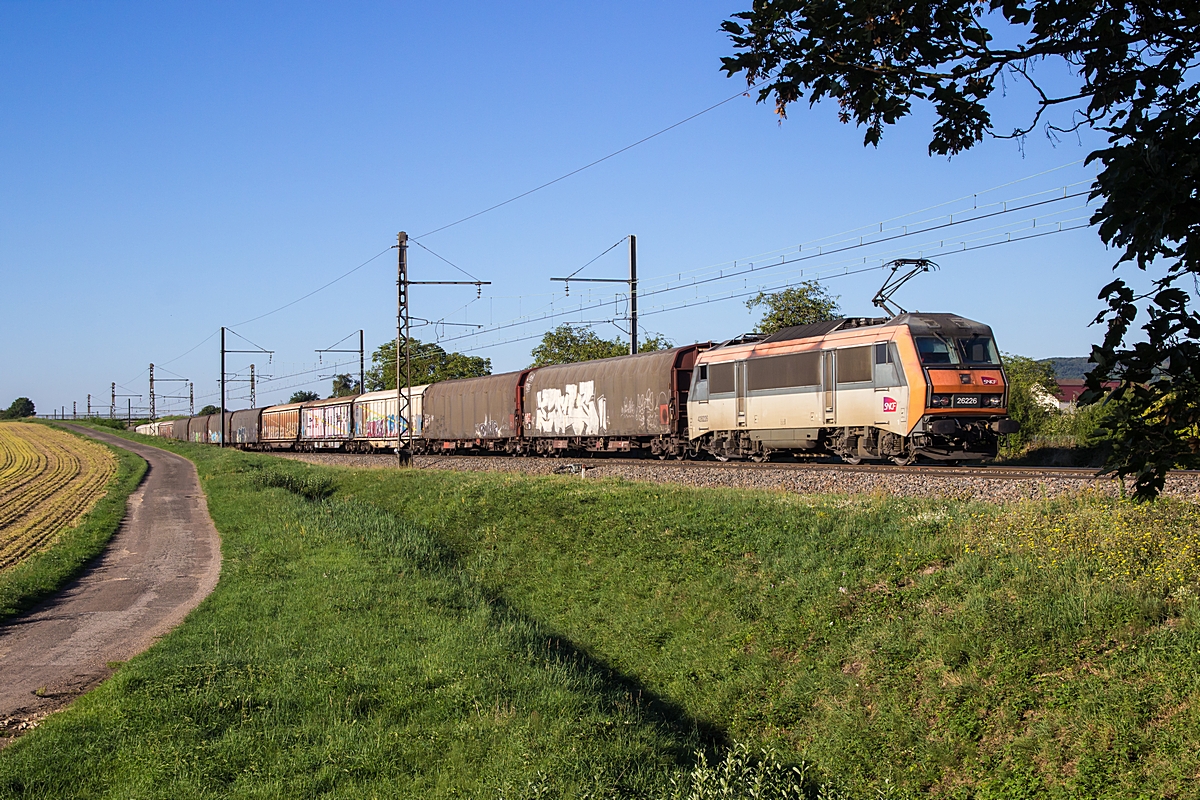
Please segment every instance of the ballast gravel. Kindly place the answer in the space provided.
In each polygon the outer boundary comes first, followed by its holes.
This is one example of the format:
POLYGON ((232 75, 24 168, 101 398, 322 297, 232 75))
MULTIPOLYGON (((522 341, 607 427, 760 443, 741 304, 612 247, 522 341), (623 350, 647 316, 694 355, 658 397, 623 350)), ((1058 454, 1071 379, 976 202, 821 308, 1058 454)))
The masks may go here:
MULTIPOLYGON (((1000 502, 1070 496, 1088 492, 1114 496, 1120 494, 1120 483, 1109 477, 1097 478, 1078 475, 989 476, 977 474, 987 467, 962 474, 931 474, 927 472, 873 471, 869 468, 835 464, 738 465, 707 462, 667 462, 596 458, 577 459, 517 458, 502 456, 417 456, 413 465, 418 469, 463 471, 514 472, 535 475, 562 474, 585 478, 617 478, 631 481, 667 483, 706 488, 714 487, 784 491, 802 494, 885 494, 897 496, 933 497, 1000 502)), ((396 456, 374 455, 280 453, 282 457, 323 465, 363 468, 396 468, 396 456)), ((1200 500, 1200 473, 1177 473, 1167 478, 1164 494, 1183 499, 1200 500)))

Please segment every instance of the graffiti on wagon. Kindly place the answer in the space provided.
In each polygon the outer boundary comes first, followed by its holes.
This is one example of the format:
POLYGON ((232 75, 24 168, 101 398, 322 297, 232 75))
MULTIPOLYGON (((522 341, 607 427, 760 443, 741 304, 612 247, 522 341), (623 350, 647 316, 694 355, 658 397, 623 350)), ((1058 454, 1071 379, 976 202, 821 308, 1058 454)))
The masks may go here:
POLYGON ((540 431, 584 436, 601 434, 607 427, 607 399, 603 396, 595 397, 594 381, 585 381, 577 384, 567 384, 564 389, 554 388, 541 389, 537 393, 537 405, 536 428, 540 431))

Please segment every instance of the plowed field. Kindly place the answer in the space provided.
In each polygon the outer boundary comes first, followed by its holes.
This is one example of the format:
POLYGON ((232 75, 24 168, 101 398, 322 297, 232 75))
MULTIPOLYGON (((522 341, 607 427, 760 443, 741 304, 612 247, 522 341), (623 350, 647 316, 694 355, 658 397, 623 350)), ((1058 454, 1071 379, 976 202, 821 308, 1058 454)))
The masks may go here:
POLYGON ((116 471, 116 458, 105 447, 38 424, 10 422, 0 424, 0 570, 10 567, 29 555, 49 545, 62 530, 73 524, 88 511, 103 494, 110 479, 116 471))

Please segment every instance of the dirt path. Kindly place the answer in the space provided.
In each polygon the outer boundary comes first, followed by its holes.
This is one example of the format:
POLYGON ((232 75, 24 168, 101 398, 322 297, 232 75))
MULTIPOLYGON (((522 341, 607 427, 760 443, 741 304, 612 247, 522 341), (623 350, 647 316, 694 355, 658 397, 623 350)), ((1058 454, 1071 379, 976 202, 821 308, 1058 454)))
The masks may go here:
POLYGON ((136 453, 148 461, 149 469, 140 487, 129 497, 126 518, 102 555, 55 598, 0 626, 0 747, 47 715, 98 684, 113 672, 108 664, 130 659, 181 622, 217 584, 221 562, 219 537, 210 517, 194 465, 178 455, 102 433, 77 428, 88 435, 136 453))

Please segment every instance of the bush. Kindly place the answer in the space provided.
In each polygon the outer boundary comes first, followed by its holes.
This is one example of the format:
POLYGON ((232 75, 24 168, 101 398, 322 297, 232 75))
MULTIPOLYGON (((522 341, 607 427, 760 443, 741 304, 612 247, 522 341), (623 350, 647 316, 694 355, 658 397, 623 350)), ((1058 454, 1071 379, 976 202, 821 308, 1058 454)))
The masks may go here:
POLYGON ((276 468, 268 468, 254 474, 252 481, 256 486, 263 488, 281 488, 309 500, 324 500, 334 493, 333 481, 325 475, 313 474, 307 474, 299 475, 293 472, 276 468))
POLYGON ((1059 390, 1052 364, 1013 354, 1005 354, 1004 363, 1009 385, 1008 414, 1022 425, 1020 432, 1005 437, 1001 452, 1006 459, 1020 458, 1038 463, 1062 463, 1099 466, 1111 448, 1112 421, 1119 408, 1116 401, 1107 400, 1091 405, 1078 407, 1065 412, 1039 401, 1036 396, 1043 391, 1052 396, 1059 390))
POLYGON ((95 417, 85 420, 91 424, 116 430, 126 430, 127 426, 126 420, 122 419, 98 418, 95 417))
POLYGON ((1035 394, 1035 387, 1039 387, 1051 396, 1055 395, 1059 388, 1055 379, 1052 365, 1014 354, 1004 354, 1005 373, 1008 380, 1008 415, 1021 424, 1020 433, 1009 435, 1006 450, 1021 451, 1032 441, 1038 437, 1047 435, 1061 413, 1039 402, 1035 394))

